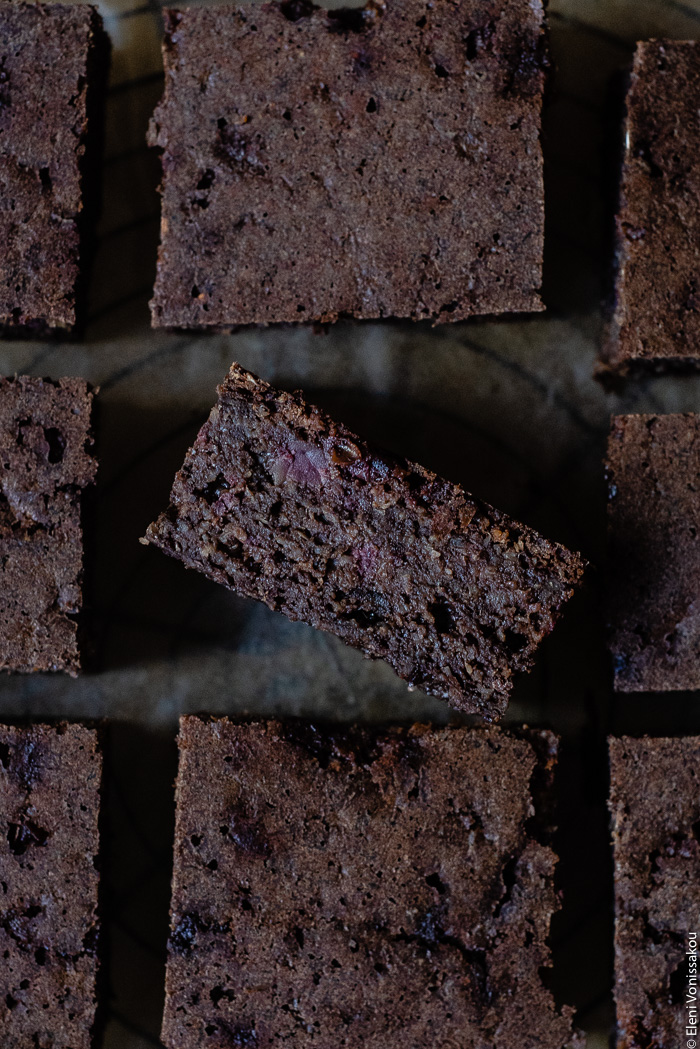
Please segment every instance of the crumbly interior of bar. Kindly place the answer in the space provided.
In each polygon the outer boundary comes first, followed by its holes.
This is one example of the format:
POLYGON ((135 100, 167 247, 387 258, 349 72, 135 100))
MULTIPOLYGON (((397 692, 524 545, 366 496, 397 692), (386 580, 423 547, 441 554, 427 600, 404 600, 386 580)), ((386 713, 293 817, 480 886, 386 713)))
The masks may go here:
POLYGON ((377 456, 357 438, 296 398, 271 392, 259 398, 235 383, 214 411, 174 484, 171 509, 162 516, 149 538, 212 578, 285 614, 331 632, 370 655, 386 659, 403 679, 487 717, 497 716, 505 706, 513 672, 530 665, 536 644, 552 627, 557 610, 569 595, 580 566, 573 556, 417 466, 377 456))

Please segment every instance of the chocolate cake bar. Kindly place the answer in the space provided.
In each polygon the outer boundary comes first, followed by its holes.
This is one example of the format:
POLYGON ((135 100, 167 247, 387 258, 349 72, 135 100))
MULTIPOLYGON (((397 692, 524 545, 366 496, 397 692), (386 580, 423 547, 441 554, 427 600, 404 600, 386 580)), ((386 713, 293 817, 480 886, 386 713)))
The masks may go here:
POLYGON ((700 358, 700 216, 696 205, 700 188, 700 130, 697 114, 700 91, 700 47, 696 42, 652 40, 637 45, 626 102, 625 139, 618 214, 616 220, 616 270, 614 300, 603 353, 603 369, 624 372, 634 365, 654 368, 696 364, 700 358))
POLYGON ((0 2, 0 238, 3 248, 0 258, 0 330, 12 335, 25 334, 43 335, 53 331, 69 331, 76 325, 87 221, 96 198, 94 173, 86 161, 88 134, 93 149, 100 92, 106 80, 109 49, 97 9, 89 5, 0 2))
POLYGON ((557 739, 544 731, 513 737, 495 729, 321 728, 305 723, 236 723, 187 717, 181 720, 173 889, 163 1039, 168 1049, 192 1049, 203 1046, 268 1046, 423 1047, 488 1046, 499 1049, 521 1046, 556 1049, 577 1044, 568 1007, 559 1011, 541 976, 551 961, 547 941, 551 915, 560 906, 552 882, 557 856, 540 839, 540 792, 549 793, 557 739))
POLYGON ((697 414, 617 416, 612 419, 607 462, 610 583, 608 601, 609 645, 613 657, 616 689, 625 692, 700 689, 700 541, 697 534, 700 523, 700 426, 697 414))
POLYGON ((219 391, 219 400, 176 477, 169 507, 148 530, 145 540, 238 593, 264 601, 271 608, 337 635, 369 656, 385 659, 403 679, 464 709, 494 720, 504 712, 515 672, 530 667, 538 643, 548 634, 584 570, 580 558, 414 463, 386 456, 295 394, 280 392, 234 364, 219 391))
POLYGON ((83 545, 81 510, 84 489, 94 481, 97 463, 92 455, 91 416, 93 394, 82 379, 69 378, 53 381, 24 376, 13 379, 0 378, 0 591, 0 669, 28 672, 32 671, 63 670, 75 675, 80 667, 77 620, 82 606, 83 545))
MULTIPOLYGON (((698 899, 700 895, 700 847, 697 836, 700 825, 700 795, 697 772, 700 767, 700 738, 666 739, 613 738, 609 740, 611 773, 610 805, 614 847, 616 919, 615 930, 615 996, 617 1009, 618 1049, 643 1049, 686 1045, 685 1029, 689 1022, 686 994, 690 988, 692 940, 698 948, 698 899)), ((697 953, 693 962, 697 976, 697 953)))
POLYGON ((165 95, 151 123, 150 143, 163 151, 162 239, 152 311, 154 327, 223 328, 245 324, 391 317, 455 321, 472 315, 539 310, 544 222, 540 120, 546 61, 543 4, 535 0, 373 0, 363 9, 324 11, 305 0, 286 0, 257 7, 205 7, 166 11, 165 95))
POLYGON ((0 1045, 14 1049, 90 1049, 96 1009, 97 948, 99 928, 97 905, 99 875, 95 864, 99 846, 98 821, 102 763, 96 732, 80 725, 0 727, 0 956, 0 1045))

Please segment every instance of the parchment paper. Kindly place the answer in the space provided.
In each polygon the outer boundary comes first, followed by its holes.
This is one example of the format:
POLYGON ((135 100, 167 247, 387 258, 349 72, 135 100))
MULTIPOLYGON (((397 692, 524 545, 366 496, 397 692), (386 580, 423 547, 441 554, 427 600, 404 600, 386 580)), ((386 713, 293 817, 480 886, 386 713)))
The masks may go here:
MULTIPOLYGON (((147 303, 154 273, 158 225, 158 160, 144 148, 145 125, 161 91, 160 14, 155 1, 118 0, 100 5, 114 45, 106 134, 105 199, 86 341, 81 344, 1 343, 0 372, 83 376, 100 387, 97 553, 92 620, 100 668, 75 681, 61 675, 0 678, 0 717, 109 718, 108 833, 105 860, 110 966, 106 1048, 135 1049, 158 1044, 167 930, 177 715, 196 711, 306 714, 341 719, 448 718, 448 707, 406 688, 383 664, 369 662, 337 641, 242 600, 137 542, 151 519, 164 506, 174 471, 214 400, 214 390, 233 359, 285 388, 299 387, 361 432, 424 462, 552 537, 580 549, 598 567, 604 562, 605 497, 601 461, 611 412, 700 410, 700 378, 680 377, 634 381, 619 395, 606 394, 591 378, 600 326, 600 281, 606 265, 604 220, 606 93, 610 74, 629 59, 635 39, 659 36, 700 37, 700 0, 553 0, 550 7, 551 45, 558 72, 546 115, 547 219, 546 316, 435 327, 405 324, 341 324, 320 336, 305 328, 246 331, 228 336, 186 336, 150 332, 147 303)), ((536 671, 517 685, 507 720, 550 725, 565 737, 559 776, 562 909, 554 924, 555 994, 577 1006, 592 1049, 605 1047, 611 1027, 612 889, 606 808, 606 732, 700 732, 700 704, 694 695, 613 697, 600 624, 600 571, 593 570, 586 590, 541 652, 536 671)))

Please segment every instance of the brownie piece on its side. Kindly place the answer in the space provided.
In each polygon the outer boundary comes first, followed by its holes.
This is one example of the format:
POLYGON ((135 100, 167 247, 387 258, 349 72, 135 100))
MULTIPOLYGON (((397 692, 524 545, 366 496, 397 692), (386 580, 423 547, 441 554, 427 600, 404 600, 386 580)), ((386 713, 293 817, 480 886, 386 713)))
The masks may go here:
POLYGON ((70 331, 76 325, 76 298, 80 298, 83 235, 95 194, 92 184, 94 173, 86 163, 86 148, 95 131, 97 99, 93 98, 105 82, 109 51, 98 10, 89 5, 0 2, 0 238, 3 247, 0 263, 0 330, 12 335, 25 334, 44 335, 54 331, 70 331))
POLYGON ((695 414, 617 416, 612 421, 606 468, 609 495, 608 512, 610 577, 608 601, 609 644, 614 663, 615 689, 625 692, 700 689, 700 472, 700 420, 695 414))
POLYGON ((97 464, 92 456, 91 415, 93 394, 82 379, 69 378, 53 381, 24 376, 13 379, 0 378, 0 591, 0 669, 22 671, 64 670, 74 675, 80 668, 77 618, 82 606, 83 544, 81 513, 83 490, 94 481, 97 464))
POLYGON ((557 738, 533 731, 517 738, 494 729, 406 729, 318 728, 304 722, 239 724, 188 717, 181 720, 173 890, 163 1040, 168 1049, 194 1049, 201 1046, 343 1046, 347 1049, 489 1045, 496 1049, 524 1046, 553 1049, 576 1044, 569 1009, 557 1010, 540 972, 551 963, 547 940, 551 915, 559 906, 552 879, 557 857, 537 836, 539 789, 549 790, 557 738))
POLYGON ((611 775, 610 801, 615 867, 615 990, 619 1049, 646 1049, 653 1047, 686 1045, 682 1036, 688 1020, 686 993, 688 989, 690 934, 698 935, 698 900, 700 896, 700 846, 697 839, 700 822, 700 791, 697 784, 700 765, 700 737, 679 739, 651 739, 613 738, 609 739, 611 775))
POLYGON ((258 7, 210 7, 166 11, 165 95, 153 118, 149 141, 163 151, 162 239, 152 311, 154 327, 223 328, 244 324, 391 317, 455 321, 476 314, 540 310, 544 215, 540 124, 546 61, 543 5, 537 0, 374 0, 364 9, 324 11, 305 0, 287 0, 258 7))
POLYGON ((464 709, 496 720, 506 707, 514 672, 531 666, 537 645, 549 631, 584 570, 581 559, 418 465, 384 455, 294 393, 280 392, 234 364, 219 391, 219 399, 172 486, 170 507, 149 528, 145 540, 238 593, 263 601, 271 608, 332 633, 370 656, 386 660, 403 679, 464 709))
POLYGON ((601 371, 626 372, 632 365, 658 368, 682 365, 695 367, 700 359, 700 220, 697 203, 700 192, 700 124, 697 117, 700 92, 700 46, 696 42, 655 40, 637 44, 626 102, 625 137, 616 230, 615 289, 604 347, 601 371))
POLYGON ((0 727, 0 958, 0 1044, 18 1049, 90 1049, 95 1018, 98 932, 98 826, 102 763, 96 732, 81 725, 0 727))

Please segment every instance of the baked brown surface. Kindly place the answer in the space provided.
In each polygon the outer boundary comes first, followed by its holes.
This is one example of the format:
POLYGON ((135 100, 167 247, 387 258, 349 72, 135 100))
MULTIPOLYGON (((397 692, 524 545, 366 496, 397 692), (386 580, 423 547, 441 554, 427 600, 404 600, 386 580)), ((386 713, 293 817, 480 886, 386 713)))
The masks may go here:
POLYGON ((109 51, 98 10, 90 5, 0 2, 0 238, 3 248, 0 258, 0 329, 11 335, 71 330, 75 325, 82 262, 81 251, 83 212, 86 194, 93 188, 83 184, 94 176, 84 163, 93 100, 87 96, 105 81, 109 51))
POLYGON ((505 711, 515 672, 531 667, 538 643, 549 633, 583 573, 582 559, 414 463, 386 456, 296 394, 282 393, 234 364, 219 391, 219 400, 176 477, 169 507, 148 530, 146 540, 217 582, 289 616, 333 633, 371 657, 384 659, 412 685, 449 700, 455 706, 494 721, 505 711))
POLYGON ((700 738, 666 739, 633 738, 609 739, 611 778, 610 803, 614 849, 616 917, 615 934, 615 989, 619 1049, 685 1045, 684 1030, 688 1022, 687 1003, 689 934, 698 935, 698 897, 700 893, 700 792, 697 785, 700 766, 700 738))
POLYGON ((613 658, 616 690, 629 692, 700 689, 700 551, 698 533, 700 514, 700 425, 698 415, 689 414, 617 416, 612 419, 607 458, 609 550, 608 609, 609 645, 613 658))
POLYGON ((539 840, 542 793, 549 793, 557 743, 552 734, 532 732, 517 738, 494 729, 321 728, 302 722, 237 723, 188 717, 181 719, 173 892, 163 1042, 171 1049, 193 1049, 205 1045, 267 1047, 289 1041, 298 1046, 473 1047, 552 1049, 575 1044, 569 1009, 557 1010, 540 974, 550 964, 546 936, 559 900, 553 888, 554 852, 539 840))
POLYGON ((476 314, 539 310, 544 222, 540 120, 546 58, 543 10, 539 0, 388 0, 361 10, 326 12, 303 0, 256 7, 213 7, 166 11, 166 90, 151 124, 150 143, 163 151, 162 240, 152 310, 153 326, 190 328, 396 316, 447 322, 476 314))
POLYGON ((3 593, 0 608, 0 669, 27 672, 59 669, 75 675, 81 664, 78 636, 78 619, 83 600, 83 536, 81 513, 84 489, 94 481, 97 465, 92 453, 91 417, 93 394, 82 379, 69 378, 52 381, 22 375, 14 379, 0 378, 0 587, 3 593))
POLYGON ((97 902, 99 877, 96 865, 99 844, 98 823, 102 763, 96 732, 81 725, 35 725, 25 728, 0 726, 0 1020, 0 1044, 6 1049, 89 1049, 91 1045, 96 1006, 97 949, 99 929, 97 902))
POLYGON ((700 264, 700 221, 697 204, 700 188, 700 129, 697 118, 697 100, 700 95, 700 47, 692 41, 652 40, 637 44, 626 101, 625 141, 618 214, 616 220, 616 250, 614 303, 603 352, 603 367, 624 372, 631 365, 662 367, 670 365, 696 365, 700 357, 700 288, 697 281, 700 264))

